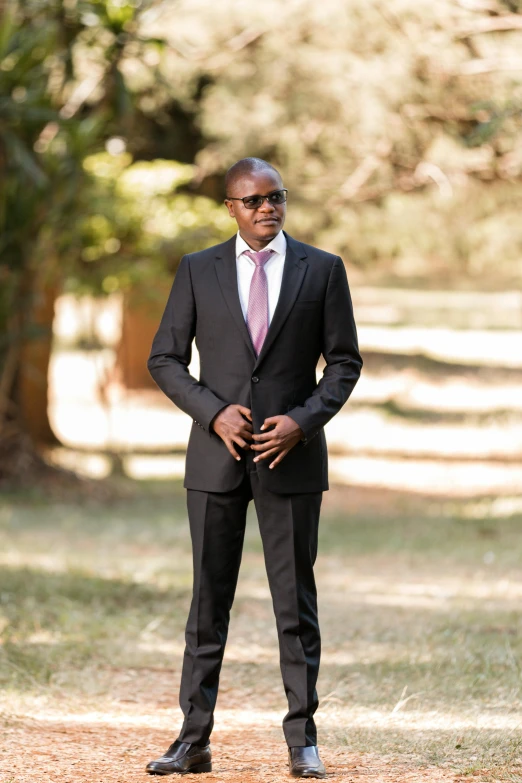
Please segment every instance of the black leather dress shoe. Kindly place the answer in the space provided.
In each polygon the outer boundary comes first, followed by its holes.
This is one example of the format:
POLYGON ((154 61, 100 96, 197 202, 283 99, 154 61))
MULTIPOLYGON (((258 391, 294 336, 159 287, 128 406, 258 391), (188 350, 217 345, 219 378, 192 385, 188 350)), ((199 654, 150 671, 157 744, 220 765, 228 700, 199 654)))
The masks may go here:
POLYGON ((203 746, 183 742, 176 740, 168 749, 164 755, 158 759, 150 762, 146 767, 146 771, 150 774, 163 775, 197 773, 210 772, 212 769, 210 744, 203 746))
POLYGON ((293 777, 310 778, 322 778, 326 777, 326 771, 324 765, 320 759, 317 746, 308 746, 304 747, 289 747, 289 761, 290 773, 293 777))

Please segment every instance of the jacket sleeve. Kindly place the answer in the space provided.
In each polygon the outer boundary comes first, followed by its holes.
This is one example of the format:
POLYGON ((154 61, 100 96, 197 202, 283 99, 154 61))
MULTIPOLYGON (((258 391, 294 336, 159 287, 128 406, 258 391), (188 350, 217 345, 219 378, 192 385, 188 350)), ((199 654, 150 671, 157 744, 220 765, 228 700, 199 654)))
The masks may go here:
POLYGON ((192 417, 194 421, 208 431, 214 416, 228 404, 221 400, 210 390, 193 377, 188 370, 192 353, 192 344, 196 330, 197 314, 191 279, 189 260, 189 255, 183 257, 178 268, 158 330, 154 338, 147 366, 152 377, 161 390, 183 411, 192 417))
POLYGON ((341 408, 349 397, 359 378, 363 364, 359 349, 351 299, 345 267, 341 259, 336 257, 331 269, 325 299, 323 329, 323 344, 322 353, 326 363, 322 378, 309 398, 301 406, 297 406, 286 413, 302 428, 305 442, 313 438, 341 408))

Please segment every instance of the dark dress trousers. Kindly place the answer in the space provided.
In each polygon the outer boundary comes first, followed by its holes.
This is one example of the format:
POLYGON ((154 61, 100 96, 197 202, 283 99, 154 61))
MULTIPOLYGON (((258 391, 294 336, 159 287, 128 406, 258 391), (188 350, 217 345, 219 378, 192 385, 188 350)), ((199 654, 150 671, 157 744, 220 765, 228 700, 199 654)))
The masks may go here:
POLYGON ((209 249, 183 256, 148 361, 148 369, 161 390, 193 420, 187 451, 185 481, 194 563, 193 597, 186 629, 186 644, 179 700, 185 718, 179 739, 203 745, 210 735, 229 620, 239 571, 248 502, 253 498, 258 518, 279 638, 281 670, 289 707, 282 726, 289 746, 315 745, 317 741, 313 716, 318 704, 316 689, 320 655, 320 639, 313 567, 317 552, 317 535, 322 492, 328 489, 327 452, 323 427, 343 406, 358 380, 362 366, 346 272, 340 258, 286 236, 287 248, 279 297, 261 352, 256 358, 240 304, 236 265, 236 237, 209 249), (211 430, 212 420, 223 407, 236 402, 252 409, 254 432, 259 432, 265 418, 285 413, 298 423, 305 436, 274 469, 269 469, 270 459, 253 462, 254 452, 236 447, 242 461, 233 459, 220 437, 211 430), (200 356, 200 378, 195 380, 188 371, 194 339, 200 356), (322 354, 326 365, 318 384, 315 369, 322 354))

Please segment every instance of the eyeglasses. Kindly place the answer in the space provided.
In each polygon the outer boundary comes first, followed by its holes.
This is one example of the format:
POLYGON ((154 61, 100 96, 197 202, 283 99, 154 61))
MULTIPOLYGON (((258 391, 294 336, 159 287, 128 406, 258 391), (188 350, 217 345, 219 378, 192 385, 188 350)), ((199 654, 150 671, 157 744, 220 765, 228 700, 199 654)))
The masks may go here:
POLYGON ((265 196, 255 195, 239 198, 228 197, 224 200, 241 200, 245 208, 253 210, 261 207, 265 200, 273 206, 281 205, 287 201, 287 189, 282 189, 280 190, 276 190, 265 196))

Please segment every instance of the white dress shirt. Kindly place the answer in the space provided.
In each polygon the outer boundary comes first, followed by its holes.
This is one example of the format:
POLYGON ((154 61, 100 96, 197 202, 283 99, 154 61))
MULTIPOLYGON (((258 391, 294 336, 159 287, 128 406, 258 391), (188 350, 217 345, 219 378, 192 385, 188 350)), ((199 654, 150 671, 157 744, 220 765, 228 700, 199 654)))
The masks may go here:
MULTIPOLYGON (((284 234, 281 230, 263 250, 274 250, 273 254, 264 265, 268 286, 268 319, 270 323, 274 313, 280 293, 284 263, 286 255, 286 239, 284 234)), ((243 254, 245 250, 252 250, 238 232, 236 239, 236 262, 239 296, 242 311, 246 321, 250 286, 252 278, 256 265, 249 257, 243 254)))

